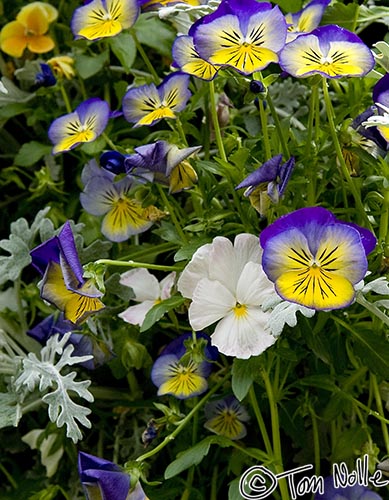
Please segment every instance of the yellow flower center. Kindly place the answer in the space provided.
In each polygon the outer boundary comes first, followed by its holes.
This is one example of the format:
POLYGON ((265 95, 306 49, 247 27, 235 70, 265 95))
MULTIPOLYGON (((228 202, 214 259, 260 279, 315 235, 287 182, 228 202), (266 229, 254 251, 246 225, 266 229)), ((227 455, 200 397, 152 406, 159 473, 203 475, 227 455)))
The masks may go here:
POLYGON ((239 319, 247 316, 247 306, 238 302, 233 309, 234 315, 239 319))

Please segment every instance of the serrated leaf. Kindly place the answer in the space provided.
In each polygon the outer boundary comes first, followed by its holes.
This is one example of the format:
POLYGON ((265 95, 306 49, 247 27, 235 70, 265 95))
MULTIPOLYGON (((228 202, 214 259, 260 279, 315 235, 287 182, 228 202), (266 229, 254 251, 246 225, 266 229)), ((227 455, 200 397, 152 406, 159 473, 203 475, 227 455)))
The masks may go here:
POLYGON ((245 398, 251 386, 255 379, 259 375, 259 371, 261 363, 259 356, 254 356, 246 360, 235 358, 233 362, 232 371, 232 390, 236 398, 241 401, 245 398))
POLYGON ((18 403, 16 395, 12 393, 0 393, 0 428, 11 426, 17 426, 20 419, 21 411, 17 411, 17 405, 18 403))
POLYGON ((10 253, 10 256, 0 256, 0 286, 9 280, 14 281, 18 279, 23 269, 31 263, 31 257, 29 253, 29 248, 23 240, 19 237, 11 234, 9 240, 0 240, 0 248, 10 253))
POLYGON ((231 445, 231 440, 222 436, 209 436, 191 448, 177 455, 177 459, 170 463, 166 469, 164 475, 165 479, 169 479, 179 474, 193 465, 198 465, 208 453, 211 445, 216 444, 221 447, 227 447, 231 445))
POLYGON ((14 163, 18 166, 31 166, 38 162, 42 158, 46 155, 50 154, 52 147, 48 145, 42 144, 36 141, 32 141, 22 145, 22 146, 15 158, 14 163))
POLYGON ((136 45, 133 36, 125 32, 123 32, 118 35, 110 39, 110 46, 113 52, 120 62, 126 73, 129 73, 134 63, 136 56, 136 45))
POLYGON ((12 103, 24 103, 29 101, 35 97, 35 95, 21 90, 7 77, 3 76, 1 79, 0 92, 0 107, 12 103))
POLYGON ((91 424, 87 417, 91 413, 90 409, 75 403, 71 398, 70 394, 75 393, 90 403, 94 400, 93 396, 88 390, 90 380, 75 381, 76 372, 71 372, 65 375, 61 374, 62 368, 89 360, 93 356, 72 356, 74 345, 66 345, 72 332, 68 332, 60 338, 58 334, 52 336, 41 350, 40 359, 31 351, 23 361, 23 370, 15 382, 16 391, 26 387, 31 393, 37 386, 42 394, 42 401, 49 405, 48 412, 50 420, 59 427, 66 426, 68 436, 75 443, 82 438, 78 423, 90 429, 91 424), (55 363, 56 354, 60 356, 59 360, 55 363))
POLYGON ((168 312, 180 306, 184 303, 185 299, 180 295, 175 295, 159 303, 152 307, 148 312, 140 329, 141 333, 147 330, 157 322, 168 312))

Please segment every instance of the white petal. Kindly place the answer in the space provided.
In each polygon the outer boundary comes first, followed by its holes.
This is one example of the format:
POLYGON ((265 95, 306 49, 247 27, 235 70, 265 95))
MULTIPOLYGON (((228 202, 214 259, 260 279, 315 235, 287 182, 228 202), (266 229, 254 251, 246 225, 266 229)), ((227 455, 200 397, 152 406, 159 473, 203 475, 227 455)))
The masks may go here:
POLYGON ((160 286, 157 278, 150 273, 146 268, 136 268, 123 273, 120 278, 120 283, 133 289, 135 296, 134 300, 141 302, 148 300, 152 300, 154 301, 160 298, 160 286))
POLYGON ((239 275, 247 262, 254 262, 260 264, 262 260, 262 248, 260 247, 259 238, 251 234, 243 233, 238 235, 237 235, 234 241, 235 257, 238 266, 239 268, 239 275), (241 264, 241 267, 238 265, 241 264))
POLYGON ((171 290, 174 284, 176 278, 176 274, 177 273, 173 272, 167 275, 164 279, 162 279, 159 285, 160 287, 160 298, 161 300, 165 300, 171 297, 171 290))
POLYGON ((238 276, 236 268, 234 248, 230 240, 225 237, 216 237, 213 241, 210 254, 209 271, 209 275, 210 279, 219 281, 221 283, 233 294, 235 293, 238 276))
POLYGON ((237 285, 236 294, 237 301, 241 304, 256 306, 261 306, 266 299, 268 299, 269 295, 277 295, 274 289, 274 284, 268 279, 263 270, 261 265, 253 262, 249 262, 244 266, 237 285))
POLYGON ((128 323, 141 326, 143 324, 145 317, 147 313, 154 305, 155 301, 146 300, 136 305, 126 308, 128 309, 117 315, 122 319, 128 323))
POLYGON ((248 359, 249 357, 259 355, 277 341, 265 328, 268 321, 269 315, 258 308, 251 308, 249 307, 245 316, 238 317, 232 312, 220 321, 216 327, 215 331, 211 336, 211 343, 216 346, 221 353, 243 359, 248 359))
POLYGON ((220 283, 216 281, 212 281, 204 277, 198 284, 193 293, 193 300, 189 309, 189 321, 193 329, 198 331, 212 324, 227 315, 236 304, 234 296, 220 283))
POLYGON ((194 290, 199 282, 203 278, 208 278, 209 255, 212 244, 207 244, 202 246, 195 252, 190 261, 182 273, 177 283, 178 290, 185 298, 192 298, 194 290))

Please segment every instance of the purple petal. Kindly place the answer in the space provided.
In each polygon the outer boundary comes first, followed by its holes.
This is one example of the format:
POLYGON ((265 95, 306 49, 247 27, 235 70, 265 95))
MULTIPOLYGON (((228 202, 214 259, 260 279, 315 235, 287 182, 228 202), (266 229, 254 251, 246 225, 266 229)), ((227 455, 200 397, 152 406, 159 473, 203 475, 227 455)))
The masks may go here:
POLYGON ((107 102, 98 98, 91 98, 81 103, 75 110, 77 112, 79 117, 82 124, 86 124, 88 120, 94 119, 93 130, 97 136, 101 134, 104 130, 107 125, 109 119, 110 113, 110 108, 107 102))
MULTIPOLYGON (((59 243, 61 252, 61 257, 63 257, 66 264, 67 264, 77 280, 80 287, 84 283, 83 274, 83 269, 81 265, 75 244, 73 233, 70 224, 68 220, 64 225, 58 236, 59 243)), ((65 284, 68 281, 64 271, 65 284)), ((69 282, 71 279, 69 276, 69 282)))
POLYGON ((389 108, 389 73, 386 73, 376 84, 373 89, 373 103, 379 103, 389 108))
POLYGON ((246 187, 257 186, 262 183, 276 180, 279 173, 279 169, 281 164, 282 158, 282 154, 279 154, 267 161, 260 167, 246 177, 235 189, 238 189, 246 187))
POLYGON ((324 227, 335 222, 336 220, 335 216, 329 211, 321 207, 307 207, 295 211, 279 218, 269 226, 262 231, 260 235, 260 241, 262 248, 265 248, 267 241, 276 235, 292 228, 297 228, 307 237, 312 238, 319 228, 324 227), (312 227, 314 233, 310 232, 312 227))
POLYGON ((60 263, 60 248, 58 238, 55 236, 33 249, 30 253, 32 260, 32 265, 43 275, 45 272, 47 267, 50 262, 60 263))

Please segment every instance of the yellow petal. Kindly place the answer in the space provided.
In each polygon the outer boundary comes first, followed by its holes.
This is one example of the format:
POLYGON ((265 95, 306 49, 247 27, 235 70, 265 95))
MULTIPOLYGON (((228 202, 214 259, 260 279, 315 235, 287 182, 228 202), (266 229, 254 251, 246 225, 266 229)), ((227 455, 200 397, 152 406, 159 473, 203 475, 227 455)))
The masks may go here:
POLYGON ((355 291, 351 283, 344 277, 327 272, 318 267, 305 268, 305 271, 292 271, 282 274, 275 282, 277 292, 286 300, 319 310, 335 309, 345 307, 351 303, 355 295, 355 291))

